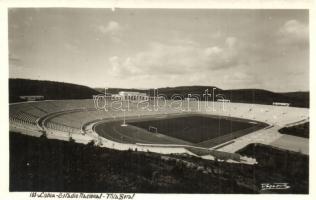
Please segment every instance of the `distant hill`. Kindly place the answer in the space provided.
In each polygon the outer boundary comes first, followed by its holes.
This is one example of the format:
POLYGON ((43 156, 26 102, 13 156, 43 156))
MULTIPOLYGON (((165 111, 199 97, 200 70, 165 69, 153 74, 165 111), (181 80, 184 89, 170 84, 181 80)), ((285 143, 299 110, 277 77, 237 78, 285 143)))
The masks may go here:
MULTIPOLYGON (((164 94, 169 99, 174 95, 180 95, 184 97, 188 97, 188 94, 195 94, 200 96, 201 100, 205 100, 204 94, 207 89, 211 95, 214 87, 215 95, 221 94, 224 95, 226 99, 229 99, 233 102, 235 102, 265 104, 272 104, 272 102, 287 102, 296 107, 309 107, 309 92, 297 92, 279 93, 258 89, 247 89, 225 90, 212 86, 181 86, 179 87, 172 87, 158 88, 159 94, 164 94)), ((104 93, 104 88, 97 88, 93 89, 89 87, 80 85, 61 82, 21 79, 9 79, 9 102, 18 102, 22 100, 18 96, 29 95, 42 95, 46 99, 56 100, 61 99, 83 99, 92 98, 93 95, 104 93)), ((148 95, 153 96, 155 91, 152 89, 148 90, 142 89, 108 88, 107 93, 117 94, 120 91, 135 91, 147 93, 148 95)))
POLYGON ((29 95, 40 95, 44 96, 44 99, 56 100, 61 99, 83 99, 92 98, 92 95, 99 94, 99 92, 93 89, 86 86, 79 85, 67 83, 50 81, 33 80, 25 79, 9 79, 9 103, 22 101, 18 96, 29 95))
MULTIPOLYGON (((212 86, 180 86, 178 87, 174 87, 158 88, 158 90, 159 94, 163 94, 170 98, 174 95, 180 95, 186 97, 187 97, 188 94, 198 94, 202 96, 205 90, 208 89, 209 89, 209 93, 212 93, 212 88, 216 88, 218 92, 219 91, 223 91, 222 90, 216 87, 212 86)), ((154 89, 145 90, 145 89, 122 88, 108 88, 107 91, 107 93, 117 94, 118 92, 123 91, 133 91, 146 93, 151 96, 154 95, 154 89)), ((100 91, 98 92, 104 93, 105 88, 95 88, 95 90, 100 91)))
POLYGON ((233 102, 243 102, 247 103, 266 104, 271 104, 274 102, 286 102, 291 104, 291 106, 300 107, 309 107, 309 92, 302 92, 278 93, 265 90, 255 89, 242 89, 238 90, 226 90, 222 91, 225 96, 233 102))
MULTIPOLYGON (((230 99, 232 103, 233 102, 247 103, 266 104, 271 104, 274 102, 286 102, 291 104, 291 106, 300 107, 309 107, 309 92, 296 92, 280 93, 259 89, 245 89, 225 90, 218 88, 214 86, 183 86, 179 87, 174 87, 158 88, 159 94, 164 94, 170 99, 174 94, 180 95, 184 97, 188 97, 188 94, 196 94, 200 96, 202 101, 204 100, 203 95, 206 89, 208 89, 210 94, 212 94, 213 88, 217 88, 214 91, 216 95, 220 94, 224 95, 226 99, 230 99)), ((117 94, 120 91, 135 91, 147 93, 149 95, 153 95, 153 89, 149 90, 139 89, 112 88, 107 88, 107 93, 117 94)), ((104 93, 104 88, 95 88, 100 92, 104 93)))

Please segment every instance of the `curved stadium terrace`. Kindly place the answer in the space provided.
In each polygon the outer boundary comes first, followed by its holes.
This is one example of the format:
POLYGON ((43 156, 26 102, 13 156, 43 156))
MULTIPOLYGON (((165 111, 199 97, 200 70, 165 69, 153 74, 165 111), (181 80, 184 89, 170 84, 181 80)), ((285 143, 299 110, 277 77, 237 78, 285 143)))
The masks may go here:
POLYGON ((48 138, 67 140, 71 138, 77 142, 86 143, 93 141, 100 146, 122 150, 133 149, 162 153, 186 153, 200 156, 204 158, 213 158, 216 153, 220 152, 225 156, 230 154, 235 156, 235 152, 251 143, 261 143, 308 154, 308 139, 281 134, 277 131, 283 127, 299 124, 309 120, 309 112, 307 108, 302 108, 240 103, 225 103, 223 108, 223 103, 219 102, 210 102, 211 107, 206 107, 203 101, 198 108, 197 102, 190 102, 190 106, 183 100, 183 108, 190 107, 186 110, 180 110, 172 109, 172 104, 156 111, 138 109, 132 103, 129 111, 123 112, 108 108, 108 111, 96 109, 92 98, 82 100, 51 100, 10 104, 10 130, 38 137, 45 133, 48 138), (194 129, 194 117, 198 117, 207 124, 216 124, 211 126, 196 125, 201 129, 194 129), (162 121, 172 121, 176 124, 166 124, 162 121), (193 139, 187 135, 197 133, 193 139), (121 126, 125 118, 127 125, 121 126), (225 131, 224 126, 230 129, 225 131), (180 126, 184 123, 188 126, 180 126), (151 130, 147 129, 151 126, 151 130))

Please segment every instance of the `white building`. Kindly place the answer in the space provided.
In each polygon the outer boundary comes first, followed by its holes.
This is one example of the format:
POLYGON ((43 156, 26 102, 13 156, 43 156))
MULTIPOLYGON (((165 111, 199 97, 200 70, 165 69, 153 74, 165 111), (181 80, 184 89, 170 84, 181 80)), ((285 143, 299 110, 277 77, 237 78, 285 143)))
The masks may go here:
POLYGON ((217 99, 217 102, 223 102, 230 103, 230 100, 228 99, 217 99))
POLYGON ((122 100, 123 97, 121 95, 117 94, 112 94, 111 96, 111 100, 122 100))
POLYGON ((128 91, 121 91, 117 94, 119 95, 115 95, 115 98, 117 98, 121 97, 122 100, 148 100, 149 98, 149 96, 145 93, 138 92, 128 91))
POLYGON ((40 95, 30 95, 28 96, 20 96, 19 95, 20 99, 28 101, 35 101, 44 100, 44 96, 40 95))
POLYGON ((273 104, 271 105, 276 106, 284 106, 289 107, 290 105, 290 103, 277 102, 273 102, 273 104))

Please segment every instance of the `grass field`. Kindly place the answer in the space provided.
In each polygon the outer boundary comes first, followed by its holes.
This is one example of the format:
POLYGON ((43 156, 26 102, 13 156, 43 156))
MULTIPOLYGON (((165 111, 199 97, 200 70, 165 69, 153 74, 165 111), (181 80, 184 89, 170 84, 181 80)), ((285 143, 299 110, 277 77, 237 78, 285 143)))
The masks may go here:
POLYGON ((241 120, 230 118, 216 117, 212 116, 198 115, 191 115, 187 116, 184 116, 172 118, 148 120, 144 121, 132 122, 129 124, 148 130, 150 126, 157 128, 157 132, 162 134, 180 139, 193 143, 198 143, 225 135, 234 132, 252 127, 258 125, 249 122, 245 120, 241 120))
POLYGON ((189 145, 208 148, 212 147, 253 132, 268 125, 264 123, 251 121, 243 119, 226 117, 220 117, 211 115, 199 114, 172 114, 170 115, 159 115, 140 117, 142 118, 134 117, 126 119, 128 126, 121 127, 122 119, 119 119, 115 121, 106 122, 102 122, 95 125, 94 130, 100 135, 110 140, 122 143, 132 143, 155 144, 166 144, 189 145), (149 126, 156 127, 158 132, 153 131, 149 132, 149 126))

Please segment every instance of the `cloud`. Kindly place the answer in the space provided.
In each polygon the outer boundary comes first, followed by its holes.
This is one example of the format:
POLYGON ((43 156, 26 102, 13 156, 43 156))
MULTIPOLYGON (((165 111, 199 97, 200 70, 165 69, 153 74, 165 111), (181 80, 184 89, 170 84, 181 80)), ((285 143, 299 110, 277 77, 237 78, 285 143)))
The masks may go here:
POLYGON ((127 59, 121 59, 117 56, 113 56, 109 58, 110 67, 110 71, 111 75, 116 76, 126 76, 138 74, 141 74, 141 69, 134 66, 131 62, 131 58, 128 57, 127 59))
POLYGON ((227 38, 226 38, 225 42, 229 49, 230 48, 234 48, 237 42, 237 39, 234 37, 229 37, 227 38))
POLYGON ((205 50, 205 52, 207 56, 211 56, 215 54, 215 55, 218 54, 222 53, 223 49, 220 48, 216 46, 212 46, 214 47, 207 47, 205 50))
POLYGON ((224 82, 227 84, 231 85, 235 85, 239 86, 242 85, 247 86, 251 85, 253 87, 257 86, 255 85, 258 81, 255 75, 244 71, 240 71, 236 70, 226 74, 223 77, 224 82))
POLYGON ((126 29, 116 21, 110 21, 106 26, 102 25, 100 25, 97 27, 98 31, 102 33, 104 35, 109 36, 111 41, 115 43, 119 43, 123 40, 121 40, 121 36, 122 30, 126 29))
POLYGON ((11 56, 13 57, 9 56, 9 61, 15 63, 17 63, 21 61, 22 60, 18 57, 15 57, 11 56))
POLYGON ((223 34, 222 31, 218 30, 217 31, 211 34, 210 35, 211 38, 216 39, 220 38, 223 34))
POLYGON ((118 66, 120 66, 119 59, 117 56, 114 56, 109 58, 109 62, 111 67, 111 75, 112 73, 115 77, 116 76, 121 73, 120 67, 118 66))
POLYGON ((24 71, 29 67, 25 66, 25 65, 22 58, 12 53, 10 53, 9 56, 9 73, 10 77, 13 76, 17 76, 26 72, 24 71))
POLYGON ((282 44, 298 46, 299 47, 305 46, 308 44, 309 38, 309 32, 308 25, 300 22, 301 21, 295 20, 289 20, 283 24, 277 32, 278 39, 278 43, 282 44))
POLYGON ((20 67, 23 62, 22 63, 22 58, 19 56, 13 53, 9 53, 9 63, 10 67, 20 67))
POLYGON ((66 50, 72 53, 80 53, 80 49, 77 44, 71 42, 68 42, 64 43, 64 46, 65 50, 66 50))
POLYGON ((244 62, 242 57, 239 56, 239 52, 243 52, 237 44, 237 39, 233 37, 230 37, 225 40, 221 46, 212 45, 204 47, 193 41, 183 40, 186 42, 179 42, 180 40, 164 43, 158 42, 152 42, 146 51, 139 52, 133 56, 122 58, 116 56, 109 58, 110 67, 110 71, 118 76, 124 76, 129 75, 138 76, 151 74, 162 75, 184 75, 202 71, 205 73, 210 73, 217 70, 223 70, 239 66, 244 62))
POLYGON ((122 30, 123 28, 118 22, 114 21, 110 21, 106 26, 102 25, 98 26, 98 29, 101 33, 106 34, 112 34, 110 35, 116 34, 122 30))

